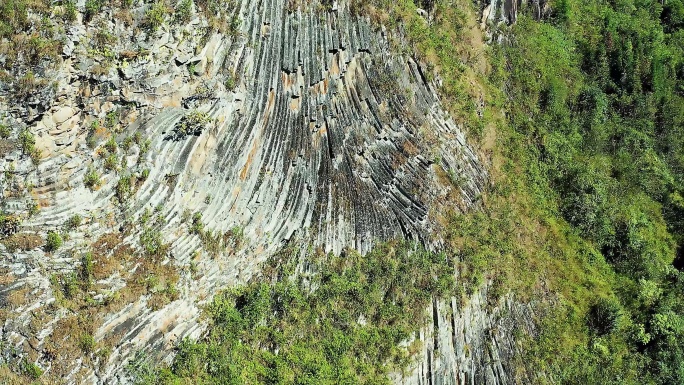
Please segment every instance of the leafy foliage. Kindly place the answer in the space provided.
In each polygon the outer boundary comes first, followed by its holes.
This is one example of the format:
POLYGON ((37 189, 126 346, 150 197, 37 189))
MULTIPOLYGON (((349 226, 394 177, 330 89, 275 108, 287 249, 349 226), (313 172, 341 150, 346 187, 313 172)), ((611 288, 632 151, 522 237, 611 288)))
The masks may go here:
POLYGON ((174 127, 173 131, 175 140, 179 140, 184 138, 189 135, 199 135, 210 121, 207 113, 196 110, 193 110, 184 116, 174 127))
POLYGON ((77 228, 82 224, 83 218, 78 214, 74 214, 73 216, 68 219, 65 223, 65 228, 68 230, 73 230, 77 228))
POLYGON ((233 289, 217 295, 207 309, 213 326, 206 338, 196 342, 186 339, 179 343, 173 364, 168 368, 152 372, 142 363, 134 365, 132 372, 138 384, 188 382, 200 384, 219 383, 233 384, 282 383, 338 384, 343 383, 389 383, 387 373, 394 368, 403 368, 411 359, 407 349, 398 347, 399 343, 410 339, 425 318, 424 312, 432 297, 447 293, 454 285, 454 269, 446 255, 427 252, 409 243, 393 243, 381 245, 364 257, 351 251, 342 256, 311 256, 306 262, 319 273, 313 275, 295 272, 298 260, 290 249, 274 257, 266 268, 266 275, 244 287, 233 289))
POLYGON ((125 204, 133 193, 133 184, 131 175, 126 174, 120 177, 117 183, 115 190, 115 195, 118 200, 120 204, 125 204))
MULTIPOLYGON (((684 342, 672 336, 679 335, 684 303, 681 289, 682 273, 675 269, 684 230, 681 200, 684 177, 684 95, 681 91, 684 63, 684 32, 678 18, 678 2, 637 1, 615 2, 563 0, 555 3, 552 18, 539 22, 523 17, 511 31, 502 31, 505 42, 497 52, 500 79, 507 95, 507 135, 518 145, 508 147, 508 157, 523 168, 533 206, 539 209, 538 217, 550 224, 562 219, 570 225, 569 248, 579 251, 581 243, 590 251, 595 264, 607 262, 609 268, 591 272, 591 278, 601 283, 601 292, 584 292, 577 277, 568 281, 564 307, 556 310, 531 349, 537 362, 560 383, 670 384, 684 382, 684 342)), ((566 274, 549 269, 551 276, 566 274)))
POLYGON ((85 176, 84 177, 84 182, 85 186, 89 188, 91 191, 96 189, 96 188, 100 186, 101 182, 99 173, 93 168, 89 167, 86 172, 85 176))
POLYGON ((150 5, 145 14, 145 25, 151 32, 155 32, 162 26, 169 11, 166 4, 162 1, 157 1, 150 5))
POLYGON ((59 233, 58 233, 54 231, 49 231, 47 235, 46 243, 45 245, 45 249, 50 252, 54 252, 55 251, 61 247, 63 243, 63 240, 59 233))
POLYGON ((189 23, 192 13, 192 8, 193 4, 192 0, 181 0, 178 4, 175 9, 174 18, 175 22, 180 23, 189 23))

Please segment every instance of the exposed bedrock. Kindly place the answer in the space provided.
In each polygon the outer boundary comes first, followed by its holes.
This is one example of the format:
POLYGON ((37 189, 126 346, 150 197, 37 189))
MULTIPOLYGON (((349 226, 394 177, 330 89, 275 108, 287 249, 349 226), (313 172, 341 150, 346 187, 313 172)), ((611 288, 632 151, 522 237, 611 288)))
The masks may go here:
MULTIPOLYGON (((107 58, 89 58, 83 45, 91 26, 78 23, 67 32, 63 66, 54 75, 57 84, 43 102, 7 107, 19 123, 32 131, 45 158, 36 169, 16 153, 6 157, 6 166, 13 162, 24 183, 33 183, 32 196, 42 206, 39 213, 22 224, 22 232, 55 229, 76 213, 86 217, 84 225, 72 234, 60 253, 48 255, 41 250, 2 252, 0 267, 10 270, 14 280, 0 289, 1 296, 23 287, 33 300, 13 310, 12 318, 4 321, 0 337, 3 342, 41 352, 57 320, 70 315, 64 310, 46 312, 54 319, 34 329, 32 315, 55 301, 50 275, 74 270, 79 264, 79 256, 70 252, 106 234, 119 232, 124 222, 138 223, 144 212, 158 207, 162 234, 172 248, 163 263, 181 268, 180 298, 156 310, 151 310, 146 295, 112 314, 102 314, 94 337, 98 341, 116 339, 107 361, 97 371, 79 371, 83 361, 73 361, 73 370, 65 377, 68 382, 125 383, 122 367, 135 351, 144 349, 169 359, 174 343, 183 336, 200 337, 204 330, 199 307, 220 289, 244 282, 258 272, 259 264, 291 238, 337 254, 348 246, 365 253, 376 242, 401 236, 434 245, 438 214, 476 204, 488 177, 483 162, 441 106, 435 90, 414 60, 391 50, 386 33, 370 25, 369 19, 353 17, 343 2, 323 11, 288 9, 287 0, 241 1, 228 10, 241 21, 237 33, 206 33, 207 22, 198 16, 184 27, 163 27, 160 32, 146 37, 110 15, 105 21, 119 38, 115 51, 136 50, 139 54, 107 70, 92 71, 107 58), (130 173, 150 172, 122 207, 115 196, 117 181, 125 172, 104 174, 101 187, 92 191, 82 183, 89 167, 102 167, 103 161, 87 144, 92 119, 105 119, 111 111, 126 111, 119 140, 137 133, 151 140, 146 154, 135 148, 124 156, 130 173), (222 234, 238 227, 244 235, 244 246, 234 252, 196 258, 202 240, 182 221, 184 212, 200 213, 206 229, 222 234), (188 130, 192 113, 201 124, 188 130)), ((401 384, 509 383, 512 369, 504 363, 516 352, 504 312, 524 313, 524 306, 509 300, 488 311, 482 305, 485 298, 478 294, 464 309, 452 303, 434 303, 434 324, 420 332, 425 341, 424 357, 409 377, 395 377, 401 384)), ((123 242, 139 248, 140 225, 123 234, 123 242)), ((113 293, 126 284, 120 276, 98 281, 113 293)), ((8 212, 26 210, 26 198, 6 198, 8 212)), ((38 357, 37 362, 50 372, 50 357, 38 357)))
POLYGON ((534 335, 538 332, 533 320, 535 316, 535 306, 531 304, 522 304, 509 295, 505 296, 495 303, 487 294, 488 285, 479 290, 465 304, 455 297, 445 301, 434 300, 429 312, 429 322, 415 338, 421 341, 423 348, 414 366, 406 374, 396 373, 391 377, 396 384, 409 385, 458 385, 487 384, 494 385, 535 383, 538 377, 543 375, 526 366, 523 361, 524 353, 522 341, 517 340, 516 335, 534 335))
POLYGON ((548 5, 548 0, 485 0, 477 2, 480 6, 482 10, 481 17, 481 23, 482 27, 487 27, 488 35, 495 31, 497 26, 501 24, 515 24, 517 20, 519 12, 522 12, 525 8, 529 10, 528 15, 538 20, 548 15, 551 11, 548 5))

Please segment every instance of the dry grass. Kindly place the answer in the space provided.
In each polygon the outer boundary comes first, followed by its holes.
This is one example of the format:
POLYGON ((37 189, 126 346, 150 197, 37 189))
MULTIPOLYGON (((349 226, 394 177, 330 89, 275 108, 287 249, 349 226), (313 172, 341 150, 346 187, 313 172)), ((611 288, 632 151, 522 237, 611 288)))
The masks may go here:
POLYGON ((28 383, 28 379, 13 372, 8 366, 4 365, 0 365, 0 384, 5 385, 24 385, 28 383))
MULTIPOLYGON (((162 265, 161 257, 152 257, 136 254, 130 245, 124 243, 122 233, 110 233, 100 237, 90 247, 93 265, 90 280, 83 276, 83 272, 77 267, 75 276, 63 275, 53 282, 57 299, 56 306, 68 309, 69 316, 58 321, 55 325, 52 333, 46 340, 42 354, 51 362, 50 379, 63 378, 73 367, 73 362, 79 358, 84 358, 84 367, 77 377, 89 370, 96 370, 104 365, 112 348, 121 341, 122 333, 106 335, 85 353, 80 343, 81 339, 84 335, 93 336, 101 326, 105 315, 117 312, 127 305, 139 300, 144 296, 149 295, 148 306, 154 309, 159 309, 178 297, 175 288, 179 278, 177 271, 172 264, 162 265), (126 280, 126 286, 114 293, 105 285, 96 282, 110 277, 117 274, 126 280), (92 301, 93 294, 98 292, 107 295, 103 302, 92 301), (64 286, 66 282, 72 282, 69 297, 64 286)), ((31 329, 36 333, 43 328, 46 322, 54 318, 54 309, 45 309, 36 313, 34 318, 42 320, 31 329)))
POLYGON ((18 289, 12 290, 6 297, 6 301, 10 308, 13 310, 27 304, 30 297, 29 296, 30 289, 25 285, 18 289))
POLYGON ((101 236, 91 247, 94 261, 93 272, 93 278, 96 280, 104 279, 123 269, 125 264, 131 261, 134 251, 129 245, 123 244, 123 238, 121 234, 117 233, 112 233, 101 236))
POLYGON ((13 141, 5 139, 0 139, 0 158, 4 158, 9 153, 17 148, 15 143, 13 141))
POLYGON ((44 244, 43 238, 38 235, 34 233, 17 233, 3 239, 0 242, 4 244, 7 249, 11 252, 18 250, 27 251, 36 249, 44 244))
POLYGON ((12 272, 7 268, 0 268, 0 286, 5 286, 5 287, 15 282, 16 282, 16 278, 12 272))
POLYGON ((88 333, 92 334, 94 331, 92 318, 73 316, 69 316, 60 320, 56 323, 52 333, 46 340, 44 346, 45 354, 52 358, 51 362, 52 366, 51 373, 53 377, 60 378, 64 378, 71 370, 74 360, 81 356, 88 362, 88 358, 83 355, 78 345, 80 337, 82 333, 88 333))

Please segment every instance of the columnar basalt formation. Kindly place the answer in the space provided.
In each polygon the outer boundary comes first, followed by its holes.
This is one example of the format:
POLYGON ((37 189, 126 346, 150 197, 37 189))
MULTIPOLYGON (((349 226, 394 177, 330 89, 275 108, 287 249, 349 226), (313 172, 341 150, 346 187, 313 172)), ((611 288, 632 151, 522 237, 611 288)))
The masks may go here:
MULTIPOLYGON (((40 211, 22 224, 22 232, 56 229, 76 213, 86 219, 56 255, 37 249, 4 253, 0 265, 14 278, 0 289, 2 296, 24 287, 34 300, 13 310, 0 332, 3 343, 43 353, 57 321, 72 315, 67 311, 49 309, 55 298, 52 274, 73 271, 79 264, 78 248, 110 234, 119 234, 121 243, 140 250, 141 221, 147 210, 156 210, 163 239, 172 246, 162 263, 182 270, 178 299, 152 311, 147 295, 111 313, 99 314, 96 341, 113 340, 111 353, 97 370, 81 370, 82 359, 67 364, 66 382, 114 383, 125 380, 121 368, 136 350, 160 351, 167 359, 177 338, 202 335, 199 306, 220 289, 243 282, 258 272, 259 264, 291 238, 337 254, 348 246, 365 252, 376 242, 402 236, 431 245, 437 224, 433 212, 475 205, 488 178, 482 161, 441 106, 436 91, 417 62, 392 50, 384 31, 350 12, 346 3, 291 8, 285 0, 256 1, 244 0, 231 3, 223 17, 240 21, 238 28, 226 33, 211 32, 204 18, 197 17, 185 26, 164 26, 156 33, 138 33, 108 12, 100 19, 119 39, 110 49, 122 53, 115 66, 105 66, 108 57, 86 54, 94 23, 77 23, 67 32, 62 64, 52 76, 56 84, 16 106, 6 97, 0 105, 12 113, 13 122, 33 132, 44 159, 36 168, 16 151, 4 159, 31 188, 32 199, 40 204, 40 211), (104 121, 113 113, 122 119, 118 142, 139 135, 141 144, 123 153, 119 174, 104 172, 99 190, 83 185, 89 169, 101 169, 105 161, 90 146, 98 132, 91 122, 104 121), (188 229, 186 213, 200 213, 204 228, 221 235, 238 228, 244 238, 241 247, 212 257, 200 254, 202 238, 188 229), (191 113, 204 118, 189 135, 173 135, 191 113), (123 175, 141 175, 125 200, 117 187, 123 175), (33 314, 43 311, 52 320, 32 326, 33 314), (450 175, 459 181, 457 186, 439 175, 450 175), (462 201, 449 200, 454 189, 462 201)), ((479 307, 479 296, 470 308, 461 309, 452 304, 435 304, 435 324, 423 332, 426 341, 435 335, 434 343, 426 345, 425 358, 410 378, 397 378, 398 383, 439 384, 480 382, 507 383, 508 369, 485 363, 498 353, 471 352, 483 344, 506 343, 506 335, 485 336, 484 330, 493 326, 498 318, 479 307)), ((96 283, 113 294, 127 283, 118 273, 96 283)), ((6 207, 10 213, 26 210, 27 199, 8 197, 6 207)), ((46 356, 37 359, 48 371, 55 364, 46 356)), ((502 308, 518 309, 518 305, 506 302, 502 308)), ((145 5, 132 12, 144 14, 145 5)))

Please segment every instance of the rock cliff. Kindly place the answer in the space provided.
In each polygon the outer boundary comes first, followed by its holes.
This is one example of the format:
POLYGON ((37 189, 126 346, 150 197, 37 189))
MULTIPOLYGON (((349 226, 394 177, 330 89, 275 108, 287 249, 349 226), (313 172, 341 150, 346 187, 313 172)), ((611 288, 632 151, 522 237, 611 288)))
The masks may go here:
MULTIPOLYGON (((17 129, 9 141, 21 142, 21 129, 32 133, 41 158, 37 165, 20 150, 9 150, 4 157, 5 212, 20 216, 32 211, 13 236, 23 243, 2 248, 0 297, 4 308, 1 333, 5 359, 11 359, 10 347, 68 383, 125 383, 123 367, 132 354, 141 349, 168 360, 175 342, 183 336, 200 337, 204 329, 199 309, 217 290, 244 282, 259 271, 259 264, 291 238, 337 254, 348 246, 366 252, 376 241, 405 236, 433 246, 441 212, 475 207, 487 181, 486 163, 467 142, 463 131, 442 108, 437 92, 420 63, 392 48, 390 32, 353 13, 346 2, 302 4, 283 0, 227 2, 213 18, 192 9, 189 23, 164 22, 156 31, 143 27, 152 5, 136 2, 127 14, 107 8, 90 20, 85 20, 85 3, 77 4, 78 18, 66 31, 57 67, 35 67, 40 81, 30 93, 17 97, 15 84, 1 87, 0 110, 8 111, 7 121, 17 129), (88 299, 101 305, 90 312, 57 292, 87 265, 86 249, 95 262, 94 283, 86 289, 88 299), (66 331, 68 325, 81 325, 109 350, 101 356, 84 357, 73 347, 78 336, 66 331), (25 243, 62 228, 74 217, 83 218, 57 252, 25 243), (161 234, 160 244, 170 245, 155 263, 176 273, 147 266, 144 255, 151 234, 161 234), (223 20, 219 29, 210 23, 223 20)), ((487 310, 484 290, 462 306, 457 300, 433 303, 433 322, 418 336, 427 342, 416 366, 408 376, 396 374, 397 384, 513 383, 515 374, 509 362, 520 351, 512 336, 514 328, 533 330, 530 307, 507 298, 487 310)), ((515 4, 493 4, 485 19, 515 21, 515 4)))

